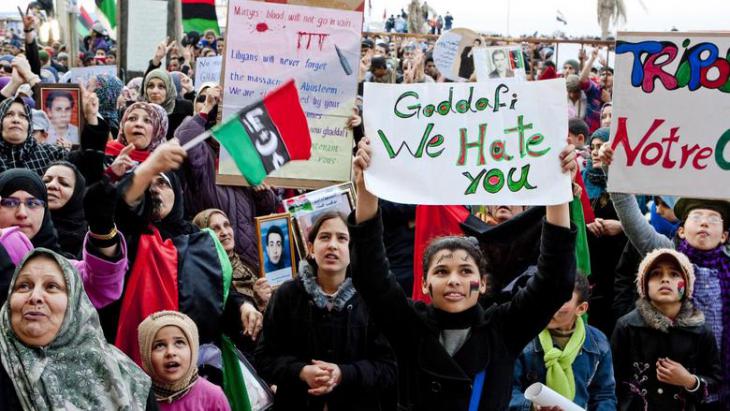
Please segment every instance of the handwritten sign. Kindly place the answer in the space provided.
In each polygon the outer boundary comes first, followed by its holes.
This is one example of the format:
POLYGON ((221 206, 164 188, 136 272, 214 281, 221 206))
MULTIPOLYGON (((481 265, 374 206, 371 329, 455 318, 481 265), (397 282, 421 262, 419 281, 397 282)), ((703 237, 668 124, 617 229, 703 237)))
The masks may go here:
POLYGON ((366 83, 364 98, 364 123, 373 148, 372 163, 365 175, 366 185, 370 191, 382 198, 398 203, 439 205, 455 204, 478 205, 549 205, 569 201, 572 197, 570 178, 560 170, 559 153, 565 145, 567 133, 567 116, 564 78, 546 81, 505 83, 495 80, 482 83, 454 83, 394 85, 366 83))
POLYGON ((215 56, 211 57, 201 57, 196 60, 195 76, 194 83, 195 86, 198 91, 201 85, 206 82, 210 82, 219 83, 220 81, 222 62, 222 56, 215 56))
POLYGON ((617 192, 661 194, 706 198, 730 198, 730 185, 720 182, 727 182, 730 175, 730 119, 727 115, 730 110, 730 63, 725 55, 730 45, 730 33, 619 33, 616 50, 616 64, 614 80, 613 113, 611 128, 611 145, 615 151, 614 161, 610 167, 608 190, 617 192))
POLYGON ((433 56, 434 62, 441 73, 449 79, 456 81, 464 81, 469 79, 474 72, 475 66, 474 53, 478 48, 483 46, 482 41, 477 33, 471 30, 463 28, 457 28, 446 32, 440 36, 434 46, 433 56))
POLYGON ((82 83, 86 84, 88 80, 102 74, 113 76, 117 76, 117 67, 114 65, 105 65, 101 66, 77 67, 70 68, 61 78, 60 83, 82 83))
MULTIPOLYGON (((223 112, 223 118, 260 99, 262 95, 289 79, 294 78, 299 89, 300 101, 307 117, 312 141, 312 155, 309 161, 292 161, 272 174, 278 186, 300 186, 302 180, 314 181, 319 186, 350 180, 352 133, 345 128, 345 120, 351 115, 355 102, 359 61, 362 13, 351 11, 235 0, 229 2, 225 62, 223 112)), ((228 154, 222 150, 218 180, 227 183, 242 184, 238 181, 224 180, 220 176, 240 175, 228 154)))

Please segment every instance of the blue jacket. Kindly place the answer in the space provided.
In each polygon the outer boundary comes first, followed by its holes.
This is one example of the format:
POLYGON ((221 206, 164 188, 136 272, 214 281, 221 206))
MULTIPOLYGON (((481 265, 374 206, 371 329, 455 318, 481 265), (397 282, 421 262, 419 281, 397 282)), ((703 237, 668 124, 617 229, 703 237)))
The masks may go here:
MULTIPOLYGON (((606 336, 599 330, 586 324, 586 337, 583 348, 573 363, 573 370, 576 388, 574 402, 589 411, 615 411, 617 404, 615 393, 615 386, 610 345, 606 336)), ((534 383, 539 382, 545 384, 546 376, 546 369, 543 358, 544 354, 538 338, 534 338, 524 349, 515 363, 514 371, 512 397, 510 404, 510 410, 516 411, 521 410, 530 411, 533 404, 524 397, 524 390, 534 383)))

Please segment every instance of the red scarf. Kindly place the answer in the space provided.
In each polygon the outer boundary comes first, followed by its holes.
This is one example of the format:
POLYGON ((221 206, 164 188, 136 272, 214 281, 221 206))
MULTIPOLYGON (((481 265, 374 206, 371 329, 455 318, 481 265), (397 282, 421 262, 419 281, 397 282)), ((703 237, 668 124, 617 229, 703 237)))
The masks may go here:
MULTIPOLYGON (((122 150, 126 147, 116 140, 112 140, 107 143, 105 151, 105 154, 110 156, 117 157, 122 150)), ((143 150, 134 149, 129 155, 132 160, 139 162, 145 161, 151 153, 149 151, 143 150)))
POLYGON ((171 239, 163 241, 157 228, 151 226, 153 234, 144 234, 140 236, 136 260, 129 277, 121 308, 115 345, 137 363, 141 368, 142 364, 139 348, 137 327, 148 315, 163 310, 170 310, 177 311, 179 306, 178 281, 178 251, 171 239))

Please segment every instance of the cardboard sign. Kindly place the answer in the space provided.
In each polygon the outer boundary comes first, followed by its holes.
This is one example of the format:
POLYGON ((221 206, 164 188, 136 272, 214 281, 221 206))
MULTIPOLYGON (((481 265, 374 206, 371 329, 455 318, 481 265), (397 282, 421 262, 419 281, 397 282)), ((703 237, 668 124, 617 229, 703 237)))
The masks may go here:
POLYGON ((483 83, 453 83, 393 85, 365 83, 364 123, 373 148, 372 162, 365 174, 365 182, 369 190, 381 198, 398 203, 435 205, 548 205, 566 202, 572 198, 570 177, 561 171, 559 153, 566 144, 567 120, 564 78, 537 82, 502 82, 494 80, 483 83))
MULTIPOLYGON (((295 79, 312 138, 312 157, 306 161, 292 161, 273 173, 267 181, 278 186, 299 187, 317 187, 350 180, 351 164, 352 132, 344 127, 346 119, 351 115, 355 102, 360 52, 362 13, 351 11, 235 0, 229 2, 223 82, 224 93, 223 106, 223 118, 260 99, 263 94, 290 79, 295 79)), ((244 184, 228 153, 221 149, 221 155, 218 181, 225 184, 244 184)))
POLYGON ((730 198, 730 185, 725 184, 730 176, 730 119, 727 115, 730 110, 730 63, 725 55, 730 46, 730 33, 619 33, 617 43, 610 145, 616 150, 609 174, 608 189, 613 192, 637 193, 705 198, 730 198))

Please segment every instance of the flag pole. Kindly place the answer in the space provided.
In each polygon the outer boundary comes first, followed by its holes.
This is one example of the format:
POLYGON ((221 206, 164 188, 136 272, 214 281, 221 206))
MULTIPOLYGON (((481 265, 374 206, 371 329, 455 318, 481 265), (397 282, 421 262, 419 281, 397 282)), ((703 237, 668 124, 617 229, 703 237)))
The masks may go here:
POLYGON ((195 137, 191 140, 184 144, 182 147, 185 151, 189 151, 192 148, 196 146, 200 143, 206 140, 210 137, 212 136, 212 132, 209 130, 195 137))

